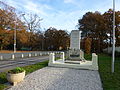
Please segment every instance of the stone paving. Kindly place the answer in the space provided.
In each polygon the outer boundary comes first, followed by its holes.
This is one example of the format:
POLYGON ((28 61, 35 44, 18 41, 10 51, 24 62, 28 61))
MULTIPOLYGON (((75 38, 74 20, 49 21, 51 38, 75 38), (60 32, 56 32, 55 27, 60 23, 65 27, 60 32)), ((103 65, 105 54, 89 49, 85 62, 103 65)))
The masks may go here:
POLYGON ((101 82, 98 71, 82 70, 75 69, 63 68, 47 67, 44 68, 39 70, 38 70, 26 76, 24 81, 19 83, 15 86, 13 86, 8 90, 103 90, 101 83, 101 82))

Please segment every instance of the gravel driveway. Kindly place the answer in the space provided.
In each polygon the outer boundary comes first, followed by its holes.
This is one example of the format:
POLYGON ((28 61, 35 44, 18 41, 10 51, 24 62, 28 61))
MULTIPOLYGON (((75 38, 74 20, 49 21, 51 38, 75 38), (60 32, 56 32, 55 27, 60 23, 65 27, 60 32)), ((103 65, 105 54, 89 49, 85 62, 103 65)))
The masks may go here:
POLYGON ((103 90, 102 87, 98 71, 82 70, 73 69, 65 68, 46 67, 45 68, 38 70, 26 76, 24 81, 20 83, 19 82, 16 86, 12 86, 9 90, 103 90))

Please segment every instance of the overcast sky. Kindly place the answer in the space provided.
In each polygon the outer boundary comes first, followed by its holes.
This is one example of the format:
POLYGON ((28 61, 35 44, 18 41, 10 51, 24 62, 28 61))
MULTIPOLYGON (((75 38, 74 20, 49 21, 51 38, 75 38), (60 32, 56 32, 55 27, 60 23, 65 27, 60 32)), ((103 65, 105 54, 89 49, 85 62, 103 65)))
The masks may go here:
MULTIPOLYGON (((96 11, 100 11, 102 13, 106 11, 108 11, 109 8, 112 8, 112 0, 1 0, 9 5, 14 7, 19 11, 21 11, 27 13, 31 13, 31 12, 35 14, 35 13, 39 15, 44 20, 41 23, 41 27, 44 28, 48 29, 50 27, 54 27, 58 29, 66 30, 70 31, 76 29, 75 26, 77 25, 78 21, 79 18, 83 18, 82 17, 86 12, 90 11, 94 12, 96 11)), ((120 12, 120 0, 116 0, 116 10, 119 10, 120 12)))

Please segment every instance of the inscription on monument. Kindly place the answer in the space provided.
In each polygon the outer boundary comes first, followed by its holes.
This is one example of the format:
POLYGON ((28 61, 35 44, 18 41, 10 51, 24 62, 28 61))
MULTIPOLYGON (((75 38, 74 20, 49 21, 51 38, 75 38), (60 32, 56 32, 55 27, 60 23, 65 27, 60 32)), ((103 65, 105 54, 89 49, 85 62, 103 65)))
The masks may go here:
POLYGON ((70 44, 70 49, 77 49, 75 50, 80 49, 80 31, 76 30, 72 30, 74 31, 71 31, 70 44))

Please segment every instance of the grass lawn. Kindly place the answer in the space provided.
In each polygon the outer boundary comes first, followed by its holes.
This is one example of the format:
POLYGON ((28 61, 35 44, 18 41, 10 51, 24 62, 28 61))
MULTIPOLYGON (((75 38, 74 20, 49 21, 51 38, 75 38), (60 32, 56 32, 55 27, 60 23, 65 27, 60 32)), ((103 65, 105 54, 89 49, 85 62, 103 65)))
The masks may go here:
MULTIPOLYGON (((48 66, 48 61, 43 61, 45 62, 41 62, 36 64, 23 67, 26 71, 26 74, 28 74, 34 71, 42 68, 46 66, 48 66)), ((3 73, 0 73, 0 90, 3 90, 4 88, 8 88, 7 87, 4 83, 8 82, 7 81, 6 77, 6 73, 5 72, 1 72, 3 73)))
POLYGON ((113 73, 111 73, 111 64, 112 58, 110 56, 102 55, 102 53, 99 57, 99 70, 103 85, 104 90, 120 90, 120 58, 116 58, 115 61, 115 72, 113 73))
MULTIPOLYGON (((115 58, 115 72, 113 73, 111 73, 111 60, 112 60, 111 56, 109 56, 104 54, 100 54, 98 55, 99 71, 100 75, 103 87, 104 90, 120 90, 120 57, 118 58, 119 57, 115 58)), ((86 55, 84 56, 88 59, 91 59, 90 55, 86 55)))

